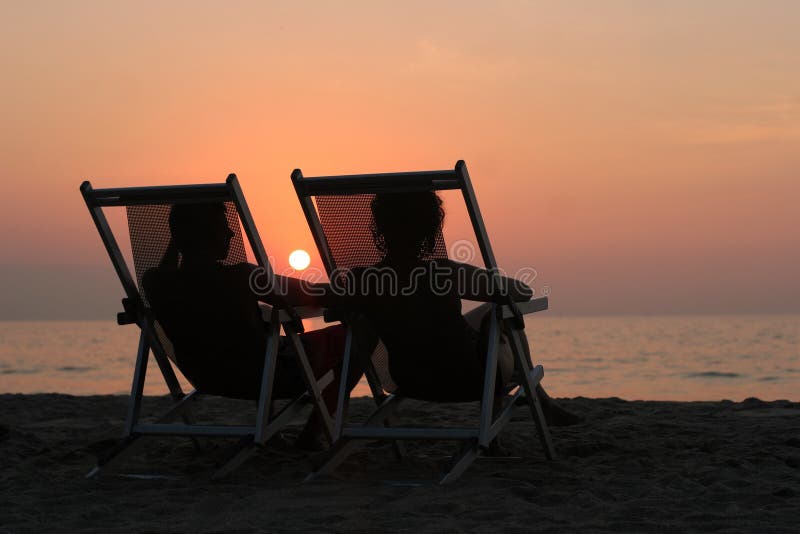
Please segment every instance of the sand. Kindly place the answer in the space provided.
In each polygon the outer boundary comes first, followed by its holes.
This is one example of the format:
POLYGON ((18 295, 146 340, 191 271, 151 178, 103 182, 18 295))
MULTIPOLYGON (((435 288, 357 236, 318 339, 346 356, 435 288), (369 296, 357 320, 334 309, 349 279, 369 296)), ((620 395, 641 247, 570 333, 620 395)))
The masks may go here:
MULTIPOLYGON (((93 465, 95 454, 109 445, 121 432, 126 399, 118 396, 0 395, 0 532, 78 531, 97 532, 279 532, 296 530, 358 532, 387 531, 431 532, 442 531, 655 532, 800 532, 800 403, 749 400, 742 402, 630 402, 617 399, 562 399, 563 406, 588 417, 585 423, 552 431, 560 459, 546 462, 526 411, 520 410, 503 437, 510 458, 480 460, 454 485, 442 487, 432 483, 453 443, 411 443, 406 461, 394 461, 391 448, 381 445, 358 450, 332 478, 302 484, 312 458, 279 440, 260 452, 230 478, 214 483, 207 476, 230 442, 206 441, 200 454, 186 438, 148 438, 138 453, 95 481, 82 478, 93 465), (129 474, 158 474, 161 478, 131 478, 129 474)), ((464 422, 474 411, 474 405, 453 405, 433 416, 425 403, 409 403, 404 413, 433 423, 445 416, 464 422)), ((212 397, 203 406, 209 420, 224 420, 234 414, 245 415, 251 407, 212 397)), ((147 398, 145 413, 155 413, 167 404, 164 398, 147 398)), ((353 413, 366 413, 370 405, 366 398, 353 401, 353 413)))

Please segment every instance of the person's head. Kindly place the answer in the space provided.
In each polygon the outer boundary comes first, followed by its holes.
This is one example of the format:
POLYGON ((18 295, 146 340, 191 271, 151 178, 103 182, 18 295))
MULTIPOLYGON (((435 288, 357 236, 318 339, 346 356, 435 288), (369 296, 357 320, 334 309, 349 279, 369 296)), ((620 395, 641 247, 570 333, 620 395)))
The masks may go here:
POLYGON ((174 244, 183 257, 192 261, 213 262, 227 258, 230 243, 234 233, 229 226, 226 214, 226 209, 224 203, 214 203, 186 204, 177 204, 172 207, 169 218, 169 225, 174 244))
POLYGON ((441 230, 445 214, 442 205, 442 201, 434 191, 405 193, 388 193, 376 194, 371 205, 373 220, 372 230, 376 247, 385 254, 403 258, 420 259, 431 254, 434 250, 437 237, 441 230))

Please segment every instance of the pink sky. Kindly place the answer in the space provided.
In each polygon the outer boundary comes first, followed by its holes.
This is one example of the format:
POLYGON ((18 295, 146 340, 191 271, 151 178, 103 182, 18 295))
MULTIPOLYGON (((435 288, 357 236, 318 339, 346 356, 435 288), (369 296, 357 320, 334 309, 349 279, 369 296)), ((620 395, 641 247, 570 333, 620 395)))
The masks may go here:
POLYGON ((0 160, 5 194, 0 201, 0 283, 6 298, 1 318, 24 317, 18 303, 39 299, 43 290, 57 302, 77 286, 105 309, 115 309, 118 296, 104 280, 95 287, 85 281, 112 271, 77 190, 87 178, 97 187, 219 181, 236 171, 266 242, 280 269, 292 249, 314 247, 289 181, 290 170, 300 166, 307 175, 449 168, 459 158, 467 161, 500 263, 512 272, 523 265, 537 268, 539 289, 550 286, 554 313, 675 313, 800 312, 800 213, 796 205, 800 196, 800 4, 789 0, 754 2, 713 1, 639 2, 382 2, 315 3, 217 2, 70 2, 4 3, 0 8, 0 110, 0 160))

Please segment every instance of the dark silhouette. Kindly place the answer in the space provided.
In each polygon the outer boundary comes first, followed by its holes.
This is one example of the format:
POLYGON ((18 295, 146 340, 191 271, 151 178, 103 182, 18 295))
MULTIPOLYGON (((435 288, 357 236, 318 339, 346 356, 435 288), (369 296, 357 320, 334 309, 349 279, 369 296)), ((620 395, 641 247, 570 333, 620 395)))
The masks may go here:
MULTIPOLYGON (((389 370, 403 395, 435 401, 471 401, 480 399, 483 388, 490 319, 491 301, 509 297, 515 301, 528 301, 534 292, 522 282, 502 277, 500 287, 495 290, 489 271, 438 256, 435 249, 445 216, 441 200, 434 191, 426 192, 376 194, 371 205, 373 220, 372 231, 375 244, 384 257, 375 267, 392 269, 397 275, 399 288, 408 288, 391 296, 382 288, 371 287, 364 269, 354 269, 351 281, 357 285, 359 305, 390 352, 389 370), (461 298, 486 302, 466 314, 462 314, 461 298)), ((513 354, 502 332, 498 353, 497 395, 501 394, 504 385, 511 380, 514 370, 513 354)), ((580 419, 560 409, 540 386, 536 388, 549 423, 557 425, 576 423, 580 419)), ((528 340, 521 336, 526 352, 528 340)))
MULTIPOLYGON (((303 290, 298 279, 277 277, 276 287, 286 289, 285 294, 256 295, 250 286, 250 276, 258 266, 248 263, 224 264, 234 233, 228 224, 224 203, 206 203, 202 204, 176 204, 171 210, 169 219, 172 241, 159 266, 146 272, 142 284, 155 316, 173 346, 178 367, 200 391, 231 397, 257 400, 259 392, 268 337, 258 304, 259 300, 275 305, 324 305, 327 297, 316 297, 303 290)), ((333 368, 335 379, 321 394, 329 411, 335 410, 341 364, 344 348, 345 330, 342 324, 299 335, 317 379, 333 368)), ((281 336, 276 367, 273 398, 287 398, 299 395, 306 388, 291 340, 281 336)), ((323 445, 322 420, 315 410, 297 441, 298 446, 316 449, 323 445)), ((354 350, 371 354, 377 339, 360 327, 354 339, 354 350)), ((352 390, 361 373, 355 365, 347 383, 352 390)))

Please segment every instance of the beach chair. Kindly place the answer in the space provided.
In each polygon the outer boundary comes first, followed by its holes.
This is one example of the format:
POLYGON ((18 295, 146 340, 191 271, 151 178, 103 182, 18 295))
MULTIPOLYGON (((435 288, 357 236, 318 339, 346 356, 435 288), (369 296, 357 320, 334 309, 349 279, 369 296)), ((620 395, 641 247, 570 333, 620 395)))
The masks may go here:
MULTIPOLYGON (((362 365, 377 407, 363 424, 351 425, 347 423, 348 394, 345 388, 340 389, 334 432, 334 446, 327 461, 309 475, 309 479, 332 472, 362 440, 454 440, 462 443, 461 451, 452 458, 440 484, 455 481, 488 446, 509 421, 515 404, 528 403, 546 457, 551 460, 556 454, 536 391, 544 373, 541 365, 534 366, 521 340, 525 334, 523 315, 547 309, 547 296, 516 304, 509 300, 493 303, 492 308, 487 359, 479 420, 473 427, 453 428, 401 427, 390 425, 403 397, 392 381, 388 368, 389 353, 377 349, 368 362, 353 362, 348 350, 345 355, 343 373, 353 364, 362 365), (510 387, 501 409, 493 412, 498 346, 500 341, 501 323, 505 323, 508 337, 514 355, 518 387, 510 387)), ((292 181, 325 266, 331 279, 354 267, 374 265, 383 258, 375 246, 370 227, 372 221, 371 202, 376 193, 393 193, 423 191, 460 190, 466 205, 485 268, 497 274, 497 266, 465 163, 459 160, 453 170, 342 176, 304 177, 298 168, 292 173, 292 181)), ((446 258, 448 254, 440 232, 433 257, 446 258)), ((492 283, 499 284, 499 278, 493 278, 492 283)))
POLYGON ((142 436, 187 436, 193 438, 239 438, 239 443, 212 478, 225 476, 247 459, 257 446, 261 446, 294 418, 298 411, 310 403, 320 409, 328 436, 332 436, 332 421, 320 397, 320 391, 333 380, 333 375, 330 371, 318 381, 314 376, 298 334, 302 332, 302 318, 322 315, 322 310, 262 305, 262 315, 268 338, 256 418, 252 425, 207 425, 195 423, 190 408, 203 392, 195 389, 187 393, 183 391, 172 365, 176 360, 172 343, 154 316, 142 283, 144 273, 160 264, 171 240, 168 218, 172 206, 179 203, 224 203, 228 224, 233 233, 227 256, 222 263, 231 265, 247 261, 245 238, 257 263, 268 277, 272 275, 271 266, 236 177, 232 173, 224 183, 194 185, 93 189, 88 180, 79 187, 124 291, 123 310, 117 317, 118 325, 136 324, 141 329, 123 437, 118 445, 101 458, 87 476, 96 476, 113 461, 119 460, 142 436), (281 328, 295 346, 307 391, 278 410, 273 409, 272 396, 274 381, 282 378, 274 376, 281 328), (151 353, 169 390, 174 405, 153 421, 146 422, 139 419, 149 358, 151 353), (136 279, 132 274, 110 226, 104 208, 125 207, 136 279))

